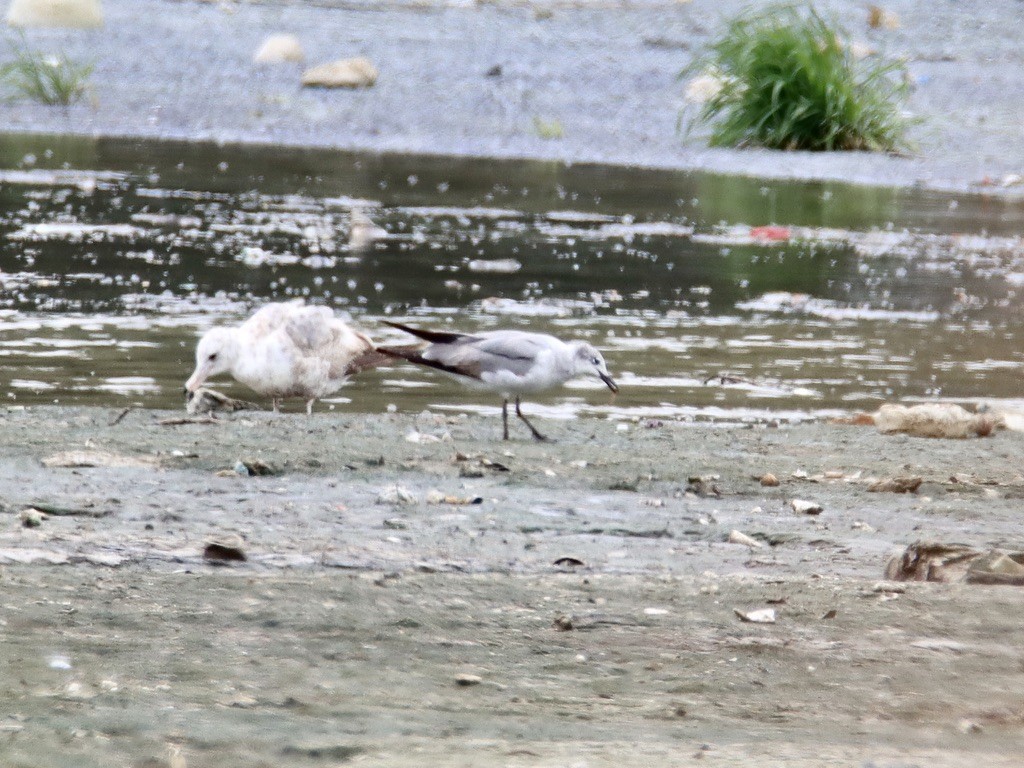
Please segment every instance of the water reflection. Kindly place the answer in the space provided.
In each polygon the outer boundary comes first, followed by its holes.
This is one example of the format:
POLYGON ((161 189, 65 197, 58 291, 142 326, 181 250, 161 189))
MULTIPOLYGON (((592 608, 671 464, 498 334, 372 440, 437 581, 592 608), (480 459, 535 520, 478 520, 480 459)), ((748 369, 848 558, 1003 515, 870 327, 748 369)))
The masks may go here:
MULTIPOLYGON (((551 418, 590 414, 616 418, 799 419, 873 407, 883 400, 904 397, 1011 397, 1019 394, 1021 317, 1017 296, 1024 282, 1024 246, 1013 233, 1024 217, 1012 204, 975 199, 951 202, 939 196, 827 184, 763 184, 745 179, 533 163, 499 163, 173 144, 94 142, 8 137, 0 180, 0 381, 10 403, 55 402, 178 407, 196 335, 219 321, 235 322, 264 301, 301 298, 334 306, 382 341, 399 338, 377 322, 384 316, 471 329, 512 326, 590 339, 604 350, 624 389, 614 402, 580 382, 536 407, 551 418)), ((346 410, 379 411, 391 403, 414 411, 426 406, 494 410, 494 403, 419 370, 396 368, 366 374, 330 403, 346 410)))

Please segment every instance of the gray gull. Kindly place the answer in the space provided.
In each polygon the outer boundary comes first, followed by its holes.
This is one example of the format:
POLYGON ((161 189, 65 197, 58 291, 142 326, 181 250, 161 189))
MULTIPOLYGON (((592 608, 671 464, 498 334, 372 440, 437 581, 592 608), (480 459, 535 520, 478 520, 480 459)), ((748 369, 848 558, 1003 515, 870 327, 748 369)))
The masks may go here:
POLYGON ((508 402, 514 397, 516 414, 527 426, 536 440, 546 439, 521 412, 521 396, 554 388, 579 375, 592 375, 604 382, 614 394, 619 389, 609 373, 603 355, 590 344, 582 341, 564 342, 551 335, 513 330, 486 331, 475 334, 418 329, 394 322, 384 321, 388 325, 427 341, 429 345, 417 347, 378 347, 379 352, 440 371, 473 388, 502 395, 503 438, 508 441, 508 402))

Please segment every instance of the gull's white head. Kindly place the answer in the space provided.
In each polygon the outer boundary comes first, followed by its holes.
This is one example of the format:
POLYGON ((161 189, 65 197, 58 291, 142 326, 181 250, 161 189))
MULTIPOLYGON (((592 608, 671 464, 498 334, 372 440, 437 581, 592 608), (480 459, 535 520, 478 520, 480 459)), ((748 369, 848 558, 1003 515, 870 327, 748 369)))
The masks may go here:
POLYGON ((203 335, 196 348, 196 367, 192 375, 185 384, 186 391, 195 392, 207 379, 231 369, 234 365, 238 351, 236 334, 234 329, 226 328, 214 328, 203 335))
POLYGON ((570 346, 573 350, 573 358, 576 375, 592 375, 604 382, 613 393, 618 392, 618 387, 612 378, 602 355, 598 350, 589 343, 576 341, 578 342, 570 342, 570 346))

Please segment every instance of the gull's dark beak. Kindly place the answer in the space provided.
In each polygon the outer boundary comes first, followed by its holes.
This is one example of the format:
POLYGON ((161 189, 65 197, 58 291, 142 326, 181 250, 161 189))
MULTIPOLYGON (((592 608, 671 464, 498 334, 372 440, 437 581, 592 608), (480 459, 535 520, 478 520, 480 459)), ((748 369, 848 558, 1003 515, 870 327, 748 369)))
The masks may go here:
POLYGON ((608 387, 613 393, 617 393, 619 390, 618 386, 611 377, 610 375, 603 373, 599 373, 600 378, 608 387))

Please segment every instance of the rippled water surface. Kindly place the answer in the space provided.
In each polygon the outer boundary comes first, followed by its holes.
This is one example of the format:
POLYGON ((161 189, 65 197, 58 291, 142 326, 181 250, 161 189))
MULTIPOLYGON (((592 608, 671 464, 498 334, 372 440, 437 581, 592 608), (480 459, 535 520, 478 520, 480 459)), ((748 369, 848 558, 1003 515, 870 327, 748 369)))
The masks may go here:
MULTIPOLYGON (((0 142, 0 382, 10 404, 73 403, 179 408, 197 334, 217 323, 235 323, 265 301, 299 298, 335 307, 381 342, 401 337, 378 322, 385 317, 470 330, 512 326, 589 339, 603 350, 623 389, 613 401, 598 382, 578 381, 530 406, 540 414, 714 420, 797 419, 875 407, 884 400, 923 398, 1014 398, 1021 394, 1024 270, 1021 203, 822 184, 763 183, 755 180, 561 165, 375 156, 292 150, 14 137, 0 142)), ((371 372, 355 380, 324 407, 373 412, 394 404, 403 411, 437 407, 495 412, 494 398, 465 391, 446 379, 407 366, 371 372)), ((225 391, 251 398, 241 386, 224 383, 225 391)))

